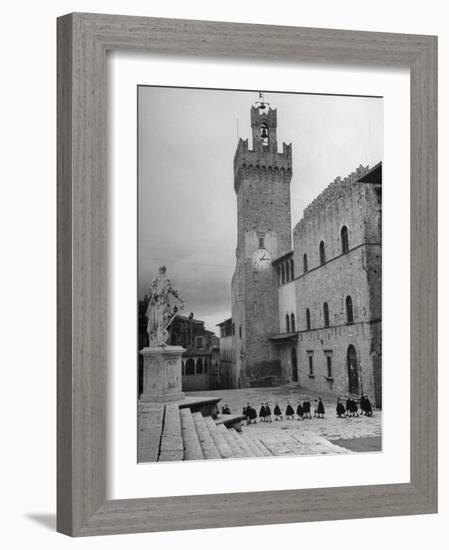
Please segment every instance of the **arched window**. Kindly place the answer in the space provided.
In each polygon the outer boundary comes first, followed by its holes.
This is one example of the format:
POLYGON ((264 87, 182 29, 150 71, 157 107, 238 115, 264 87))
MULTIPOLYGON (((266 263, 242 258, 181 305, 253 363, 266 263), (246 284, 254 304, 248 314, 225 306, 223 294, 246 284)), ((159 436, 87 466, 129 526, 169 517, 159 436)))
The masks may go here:
POLYGON ((294 261, 292 258, 290 261, 290 268, 291 278, 293 281, 294 277, 294 261))
POLYGON ((295 322, 295 315, 292 313, 290 317, 291 322, 290 323, 291 327, 291 331, 294 332, 296 331, 295 322))
POLYGON ((307 330, 310 330, 311 328, 310 315, 310 311, 308 307, 306 310, 306 324, 307 330))
POLYGON ((352 298, 349 296, 347 296, 345 301, 346 311, 346 323, 351 325, 354 321, 353 320, 353 309, 352 298))
POLYGON ((186 369, 185 371, 186 375, 194 375, 195 371, 195 364, 193 359, 191 358, 189 358, 186 363, 186 369))
POLYGON ((319 249, 320 265, 324 265, 326 261, 325 248, 325 246, 324 241, 321 241, 319 245, 319 249))
POLYGON ((329 327, 329 308, 327 303, 324 303, 323 307, 324 325, 325 327, 329 327))
POLYGON ((308 271, 308 261, 307 254, 304 254, 303 259, 303 269, 304 273, 307 273, 308 271))
POLYGON ((286 314, 286 332, 289 333, 290 331, 290 323, 289 316, 290 315, 286 314))
POLYGON ((346 226, 343 226, 340 233, 341 241, 341 250, 342 254, 346 253, 350 250, 349 249, 348 230, 346 226))
POLYGON ((268 146, 269 142, 269 134, 268 125, 265 123, 264 122, 261 126, 261 132, 260 136, 261 136, 262 143, 264 146, 268 146))
POLYGON ((285 271, 284 264, 281 264, 281 283, 284 284, 285 284, 285 271))
POLYGON ((197 360, 196 369, 196 373, 199 374, 203 374, 203 362, 201 358, 198 358, 197 360))

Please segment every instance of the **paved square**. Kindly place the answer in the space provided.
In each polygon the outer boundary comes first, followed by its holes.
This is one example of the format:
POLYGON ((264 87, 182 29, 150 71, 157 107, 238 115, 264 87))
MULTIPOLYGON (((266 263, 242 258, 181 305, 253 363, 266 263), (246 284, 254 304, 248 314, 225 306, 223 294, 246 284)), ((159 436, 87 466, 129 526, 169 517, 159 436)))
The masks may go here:
MULTIPOLYGON (((277 421, 263 422, 258 418, 257 423, 243 426, 244 433, 249 434, 263 445, 275 456, 293 455, 344 454, 358 452, 381 452, 382 412, 375 410, 372 417, 337 418, 335 413, 336 401, 333 396, 321 395, 326 411, 324 420, 316 418, 301 420, 287 420, 277 421)), ((189 392, 188 395, 215 396, 221 397, 220 408, 225 404, 229 405, 232 414, 240 414, 248 402, 259 412, 261 404, 268 402, 272 411, 276 402, 284 413, 288 401, 296 411, 297 404, 307 398, 311 401, 313 410, 313 400, 319 396, 291 385, 279 387, 267 388, 247 388, 243 389, 189 392)))

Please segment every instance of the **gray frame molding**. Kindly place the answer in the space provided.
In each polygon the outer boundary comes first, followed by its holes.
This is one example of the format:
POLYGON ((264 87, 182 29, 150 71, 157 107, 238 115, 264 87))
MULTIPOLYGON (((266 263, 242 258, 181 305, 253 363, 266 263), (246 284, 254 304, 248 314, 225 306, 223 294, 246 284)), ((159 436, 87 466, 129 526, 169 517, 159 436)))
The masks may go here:
POLYGON ((73 536, 222 527, 428 513, 437 512, 437 37, 429 36, 271 26, 75 13, 58 18, 58 402, 58 441, 57 530, 73 536), (105 132, 106 85, 105 70, 106 51, 120 49, 180 55, 256 58, 278 60, 371 64, 409 67, 411 72, 411 477, 410 483, 351 487, 118 500, 106 501, 106 399, 104 391, 107 367, 105 319, 106 294, 107 194, 105 132))

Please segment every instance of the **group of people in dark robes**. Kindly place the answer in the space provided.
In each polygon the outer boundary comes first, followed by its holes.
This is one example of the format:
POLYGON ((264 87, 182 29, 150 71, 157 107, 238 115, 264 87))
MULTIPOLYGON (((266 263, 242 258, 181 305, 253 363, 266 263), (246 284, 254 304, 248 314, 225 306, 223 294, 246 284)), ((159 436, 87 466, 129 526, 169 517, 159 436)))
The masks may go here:
POLYGON ((259 417, 261 422, 272 422, 272 414, 271 409, 268 403, 261 403, 261 406, 259 412, 259 417))
POLYGON ((364 414, 369 417, 373 415, 372 407, 369 398, 364 394, 362 394, 360 398, 360 408, 362 412, 362 414, 364 414))
POLYGON ((257 421, 257 412, 255 408, 250 405, 250 403, 247 403, 247 405, 243 407, 243 409, 242 413, 246 420, 247 424, 256 423, 257 421))
MULTIPOLYGON (((284 416, 286 420, 295 420, 295 410, 289 401, 287 403, 284 414, 283 414, 278 402, 274 404, 273 414, 268 402, 260 404, 259 415, 249 402, 243 409, 242 413, 245 417, 247 425, 248 424, 257 422, 257 415, 261 422, 272 422, 272 415, 275 421, 283 421, 284 416)), ((299 402, 296 409, 296 415, 298 420, 308 419, 312 418, 310 401, 307 399, 302 402, 299 402)), ((324 405, 321 398, 319 398, 314 400, 314 418, 324 418, 325 412, 324 405)))
POLYGON ((228 404, 225 404, 222 408, 222 414, 229 415, 231 414, 231 412, 230 408, 228 404))
MULTIPOLYGON (((338 418, 359 417, 359 407, 355 399, 348 395, 346 399, 346 405, 343 404, 340 398, 337 399, 336 412, 338 418)), ((368 397, 364 394, 362 394, 359 401, 361 414, 369 417, 373 415, 371 403, 368 397)))
MULTIPOLYGON (((273 415, 268 402, 262 402, 258 414, 255 408, 249 403, 243 407, 242 413, 246 420, 246 424, 257 423, 257 417, 262 422, 272 422, 272 415, 275 421, 283 421, 284 416, 286 420, 295 420, 295 410, 289 401, 283 414, 278 402, 274 404, 273 415)), ((336 414, 338 418, 345 418, 363 415, 369 416, 373 415, 372 407, 369 398, 364 394, 362 394, 359 401, 359 406, 355 399, 348 395, 345 404, 340 397, 337 399, 336 414)), ((296 416, 298 420, 312 419, 311 408, 311 403, 307 397, 304 401, 298 403, 296 410, 296 416)), ((325 408, 321 396, 313 400, 313 418, 321 419, 325 419, 325 408)), ((228 405, 223 406, 223 414, 231 414, 228 405)))

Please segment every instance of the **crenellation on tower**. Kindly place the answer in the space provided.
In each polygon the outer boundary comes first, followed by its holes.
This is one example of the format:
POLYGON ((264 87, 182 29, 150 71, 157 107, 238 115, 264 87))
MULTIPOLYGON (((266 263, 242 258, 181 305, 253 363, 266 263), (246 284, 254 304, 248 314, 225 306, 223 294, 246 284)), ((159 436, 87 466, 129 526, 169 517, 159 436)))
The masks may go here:
POLYGON ((234 158, 234 187, 236 194, 243 179, 251 177, 257 178, 262 177, 265 171, 269 172, 279 180, 286 184, 290 183, 292 176, 292 144, 283 143, 283 151, 280 153, 268 149, 262 150, 249 149, 247 140, 240 139, 236 151, 234 158))

